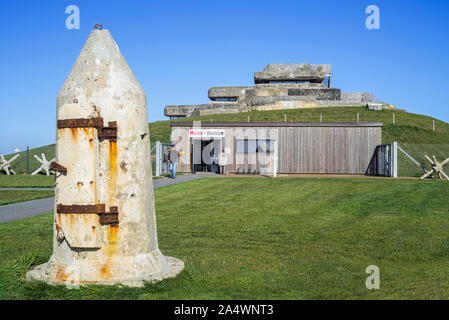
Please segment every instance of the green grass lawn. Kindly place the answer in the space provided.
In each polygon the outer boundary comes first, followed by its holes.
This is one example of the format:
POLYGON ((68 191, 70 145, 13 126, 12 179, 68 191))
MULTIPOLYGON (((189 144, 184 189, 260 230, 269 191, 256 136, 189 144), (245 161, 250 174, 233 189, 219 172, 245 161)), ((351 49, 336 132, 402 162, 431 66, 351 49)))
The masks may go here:
POLYGON ((54 195, 54 191, 48 191, 28 190, 0 190, 0 206, 15 203, 32 200, 50 197, 54 195))
POLYGON ((43 175, 34 175, 36 176, 18 174, 16 175, 0 175, 0 187, 3 188, 7 187, 8 188, 30 188, 37 187, 35 188, 42 187, 53 187, 55 178, 53 175, 49 176, 43 175))
POLYGON ((330 299, 410 299, 449 298, 449 183, 442 181, 367 179, 241 178, 207 178, 155 190, 159 243, 163 254, 181 258, 185 263, 185 269, 178 277, 140 288, 127 288, 99 286, 84 287, 79 290, 67 290, 64 286, 54 287, 39 283, 28 283, 23 280, 26 272, 33 266, 47 261, 51 253, 52 214, 47 214, 24 220, 0 224, 0 299, 330 299), (380 268, 380 290, 365 289, 366 267, 374 264, 380 268))

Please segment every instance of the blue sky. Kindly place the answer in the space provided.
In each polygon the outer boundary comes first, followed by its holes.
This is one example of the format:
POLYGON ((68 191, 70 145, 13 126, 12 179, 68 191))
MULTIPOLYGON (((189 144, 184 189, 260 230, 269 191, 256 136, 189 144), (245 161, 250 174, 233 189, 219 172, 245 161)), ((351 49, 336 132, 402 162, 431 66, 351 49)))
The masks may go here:
POLYGON ((165 119, 163 109, 166 104, 189 104, 208 102, 207 91, 210 86, 249 85, 253 84, 253 72, 260 70, 268 63, 332 63, 332 85, 346 91, 363 91, 372 92, 383 100, 411 112, 429 115, 449 122, 449 1, 358 1, 354 0, 290 1, 231 1, 128 1, 0 0, 0 25, 2 44, 0 52, 0 111, 0 153, 11 153, 14 147, 35 147, 55 142, 56 96, 95 23, 101 23, 110 30, 128 63, 147 94, 150 121, 165 119), (365 8, 372 3, 380 8, 381 30, 367 30, 365 26, 365 8), (65 8, 72 3, 80 8, 81 29, 67 31, 65 8))

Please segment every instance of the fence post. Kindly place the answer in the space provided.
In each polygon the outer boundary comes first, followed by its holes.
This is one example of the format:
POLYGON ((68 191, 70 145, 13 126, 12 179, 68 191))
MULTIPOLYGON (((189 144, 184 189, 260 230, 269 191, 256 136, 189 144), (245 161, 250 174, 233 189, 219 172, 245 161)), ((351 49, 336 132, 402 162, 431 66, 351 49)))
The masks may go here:
POLYGON ((287 117, 285 113, 284 116, 284 122, 287 122, 287 117))
POLYGON ((160 176, 161 172, 161 161, 162 163, 161 145, 160 141, 156 141, 156 176, 160 176))
POLYGON ((391 148, 391 159, 392 163, 391 167, 392 169, 391 176, 394 178, 398 177, 398 156, 397 158, 398 151, 398 145, 396 141, 392 143, 391 148))
POLYGON ((357 122, 358 124, 360 119, 359 118, 359 113, 357 113, 357 122))
POLYGON ((431 120, 433 121, 433 131, 435 131, 435 120, 431 120))
POLYGON ((324 122, 323 121, 323 118, 321 113, 320 115, 320 123, 324 122))
POLYGON ((26 173, 27 174, 29 174, 29 146, 27 146, 27 161, 26 168, 27 166, 26 173))
POLYGON ((393 123, 392 121, 393 125, 395 125, 395 114, 393 113, 392 119, 393 123))
POLYGON ((275 142, 274 154, 272 158, 273 164, 273 177, 276 178, 277 176, 278 167, 277 169, 278 156, 278 142, 276 139, 275 142))
POLYGON ((385 169, 389 169, 387 170, 389 171, 385 170, 385 176, 390 177, 391 177, 391 167, 392 163, 391 158, 391 145, 389 144, 388 143, 385 149, 385 160, 387 160, 386 162, 385 169))

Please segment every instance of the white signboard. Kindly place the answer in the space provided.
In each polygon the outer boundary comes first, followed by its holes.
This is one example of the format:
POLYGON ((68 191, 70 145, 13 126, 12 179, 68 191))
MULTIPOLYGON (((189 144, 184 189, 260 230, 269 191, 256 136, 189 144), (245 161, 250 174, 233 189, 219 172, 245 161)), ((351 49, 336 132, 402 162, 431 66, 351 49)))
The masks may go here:
POLYGON ((189 137, 194 138, 218 138, 225 137, 225 130, 221 129, 189 129, 189 137))

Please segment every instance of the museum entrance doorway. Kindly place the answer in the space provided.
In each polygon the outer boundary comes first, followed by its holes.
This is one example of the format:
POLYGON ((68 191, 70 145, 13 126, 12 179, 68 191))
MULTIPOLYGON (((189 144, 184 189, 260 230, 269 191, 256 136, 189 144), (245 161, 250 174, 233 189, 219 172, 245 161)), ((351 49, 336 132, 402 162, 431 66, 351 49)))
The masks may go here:
POLYGON ((200 139, 193 139, 192 142, 191 162, 192 166, 192 173, 201 172, 206 172, 219 173, 219 169, 218 158, 220 153, 221 147, 221 138, 211 138, 209 139, 204 138, 200 139))

